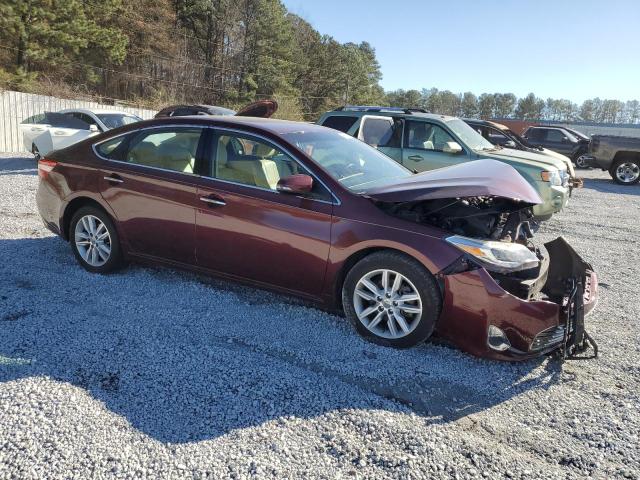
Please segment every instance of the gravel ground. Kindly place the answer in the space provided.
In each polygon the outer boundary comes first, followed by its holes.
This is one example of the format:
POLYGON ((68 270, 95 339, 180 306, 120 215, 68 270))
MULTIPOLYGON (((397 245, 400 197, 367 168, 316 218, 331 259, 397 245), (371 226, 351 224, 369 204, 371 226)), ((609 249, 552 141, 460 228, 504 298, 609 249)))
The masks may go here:
POLYGON ((108 276, 91 275, 77 266, 68 245, 43 228, 33 201, 38 179, 32 158, 0 157, 0 478, 348 478, 640 478, 640 370, 638 285, 640 281, 638 261, 640 187, 619 188, 601 171, 586 171, 585 188, 576 192, 567 210, 542 226, 538 235, 547 240, 561 234, 599 271, 601 300, 587 327, 601 347, 599 359, 563 364, 548 358, 512 365, 476 359, 446 346, 430 343, 408 351, 396 351, 364 343, 343 319, 277 295, 167 269, 132 266, 121 273, 108 276))

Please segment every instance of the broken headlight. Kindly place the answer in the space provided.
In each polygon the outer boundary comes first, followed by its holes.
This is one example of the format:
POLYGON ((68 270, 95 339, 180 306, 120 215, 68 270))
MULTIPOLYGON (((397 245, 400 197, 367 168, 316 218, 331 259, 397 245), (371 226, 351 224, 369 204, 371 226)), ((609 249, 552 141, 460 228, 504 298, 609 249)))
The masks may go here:
POLYGON ((511 243, 487 240, 480 240, 456 235, 446 238, 446 241, 473 257, 475 261, 490 271, 502 273, 514 272, 533 268, 539 265, 539 260, 535 253, 525 246, 519 243, 511 243))

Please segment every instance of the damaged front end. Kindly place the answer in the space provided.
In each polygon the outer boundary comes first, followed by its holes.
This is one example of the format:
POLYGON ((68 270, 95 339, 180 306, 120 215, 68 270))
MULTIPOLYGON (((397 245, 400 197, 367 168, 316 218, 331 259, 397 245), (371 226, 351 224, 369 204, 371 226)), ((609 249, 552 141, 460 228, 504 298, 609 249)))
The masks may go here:
MULTIPOLYGON (((412 189, 410 196, 404 189, 401 196, 389 191, 373 192, 369 195, 379 208, 391 215, 410 221, 431 226, 452 233, 443 239, 463 253, 458 260, 437 275, 443 290, 443 306, 436 332, 464 350, 475 355, 504 360, 525 359, 557 351, 564 359, 597 357, 597 346, 585 330, 584 318, 595 306, 597 299, 597 277, 591 266, 583 260, 561 236, 539 248, 533 244, 532 206, 536 204, 535 192, 526 191, 525 180, 514 171, 517 179, 499 167, 508 188, 502 190, 495 177, 488 180, 479 176, 465 176, 461 168, 455 171, 464 188, 457 189, 451 182, 447 185, 424 179, 430 185, 412 189), (592 356, 582 357, 590 346, 593 350, 592 356), (463 190, 466 196, 447 196, 463 190)), ((485 165, 492 168, 496 174, 495 165, 485 165)))

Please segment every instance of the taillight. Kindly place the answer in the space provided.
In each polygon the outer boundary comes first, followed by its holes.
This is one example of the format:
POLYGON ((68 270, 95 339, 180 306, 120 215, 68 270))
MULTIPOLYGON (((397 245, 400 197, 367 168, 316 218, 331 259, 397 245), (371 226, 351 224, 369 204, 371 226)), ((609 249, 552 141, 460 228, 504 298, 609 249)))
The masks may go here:
POLYGON ((45 158, 43 158, 38 161, 38 175, 42 178, 46 178, 49 172, 51 172, 57 164, 57 162, 53 160, 45 158))

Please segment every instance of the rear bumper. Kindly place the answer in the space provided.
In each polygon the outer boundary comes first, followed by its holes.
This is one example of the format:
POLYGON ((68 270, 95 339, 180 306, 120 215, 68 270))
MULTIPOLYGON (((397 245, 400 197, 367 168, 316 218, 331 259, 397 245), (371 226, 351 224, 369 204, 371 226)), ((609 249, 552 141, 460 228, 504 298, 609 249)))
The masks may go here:
POLYGON ((436 330, 438 334, 468 353, 481 357, 499 360, 524 360, 557 351, 565 357, 575 357, 588 347, 589 338, 584 329, 584 317, 593 310, 597 302, 598 291, 596 274, 563 239, 559 238, 546 244, 549 255, 549 268, 542 287, 543 299, 527 300, 509 293, 483 268, 442 276, 444 283, 444 298, 442 312, 436 330), (499 350, 490 346, 490 326, 492 331, 500 331, 507 340, 503 349, 499 350))

